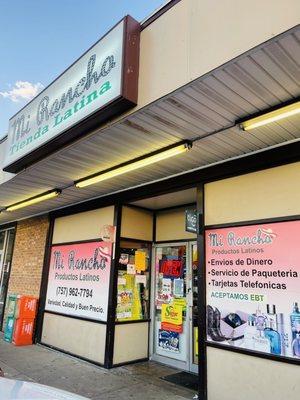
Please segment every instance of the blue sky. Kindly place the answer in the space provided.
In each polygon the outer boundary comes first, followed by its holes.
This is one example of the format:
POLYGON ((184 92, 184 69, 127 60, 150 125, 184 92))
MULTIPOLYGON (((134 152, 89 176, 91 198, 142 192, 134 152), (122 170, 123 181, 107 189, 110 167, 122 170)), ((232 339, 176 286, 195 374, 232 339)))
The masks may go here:
POLYGON ((0 139, 7 131, 9 118, 25 105, 35 94, 50 83, 117 22, 127 14, 140 21, 150 14, 157 8, 166 2, 165 0, 29 0, 0 0, 0 131, 0 139))

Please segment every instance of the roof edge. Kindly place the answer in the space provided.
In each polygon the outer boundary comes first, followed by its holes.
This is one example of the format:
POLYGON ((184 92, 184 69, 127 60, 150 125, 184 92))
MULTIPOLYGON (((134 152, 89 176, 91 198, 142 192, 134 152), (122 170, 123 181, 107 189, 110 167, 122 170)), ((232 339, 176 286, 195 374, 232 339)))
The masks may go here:
POLYGON ((155 21, 174 6, 182 0, 171 0, 168 2, 148 17, 146 17, 146 19, 141 22, 141 30, 143 30, 149 26, 149 25, 155 21))

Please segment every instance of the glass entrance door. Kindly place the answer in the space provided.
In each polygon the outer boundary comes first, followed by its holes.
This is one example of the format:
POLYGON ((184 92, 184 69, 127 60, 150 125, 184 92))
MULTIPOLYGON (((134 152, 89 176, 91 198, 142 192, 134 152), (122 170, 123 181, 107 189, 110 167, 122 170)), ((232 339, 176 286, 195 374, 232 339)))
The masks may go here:
POLYGON ((180 369, 198 373, 198 323, 197 325, 198 314, 197 299, 198 301, 197 278, 198 260, 197 245, 195 241, 188 243, 179 243, 159 245, 154 246, 153 263, 153 278, 152 292, 155 295, 152 303, 152 332, 153 340, 152 359, 180 369))
POLYGON ((153 269, 154 273, 153 280, 154 284, 153 289, 154 296, 153 309, 153 354, 152 359, 184 370, 189 370, 190 344, 190 318, 189 295, 190 291, 189 274, 189 253, 187 243, 158 245, 154 249, 154 262, 153 269))

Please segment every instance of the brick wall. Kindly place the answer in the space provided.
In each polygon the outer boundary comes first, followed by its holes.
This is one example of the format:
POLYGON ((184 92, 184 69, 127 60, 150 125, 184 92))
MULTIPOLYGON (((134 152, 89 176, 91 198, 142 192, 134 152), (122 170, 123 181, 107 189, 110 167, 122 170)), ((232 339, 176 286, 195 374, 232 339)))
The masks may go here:
POLYGON ((47 234, 49 225, 48 216, 43 216, 41 217, 32 218, 18 222, 16 232, 15 242, 13 254, 11 270, 8 289, 8 294, 21 294, 39 296, 45 249, 47 234))

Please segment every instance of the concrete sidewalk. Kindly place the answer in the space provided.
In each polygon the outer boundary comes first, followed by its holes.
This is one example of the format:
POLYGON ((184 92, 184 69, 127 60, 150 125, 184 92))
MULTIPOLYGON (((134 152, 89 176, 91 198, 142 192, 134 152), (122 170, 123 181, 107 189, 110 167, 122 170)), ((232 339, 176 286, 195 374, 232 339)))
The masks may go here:
POLYGON ((3 341, 3 335, 0 335, 0 366, 5 373, 5 377, 35 382, 66 390, 96 400, 113 400, 138 399, 149 400, 179 400, 192 399, 194 392, 176 385, 164 381, 159 378, 177 372, 177 370, 151 362, 145 362, 116 368, 111 370, 107 370, 77 359, 38 345, 34 346, 17 347, 3 341))

